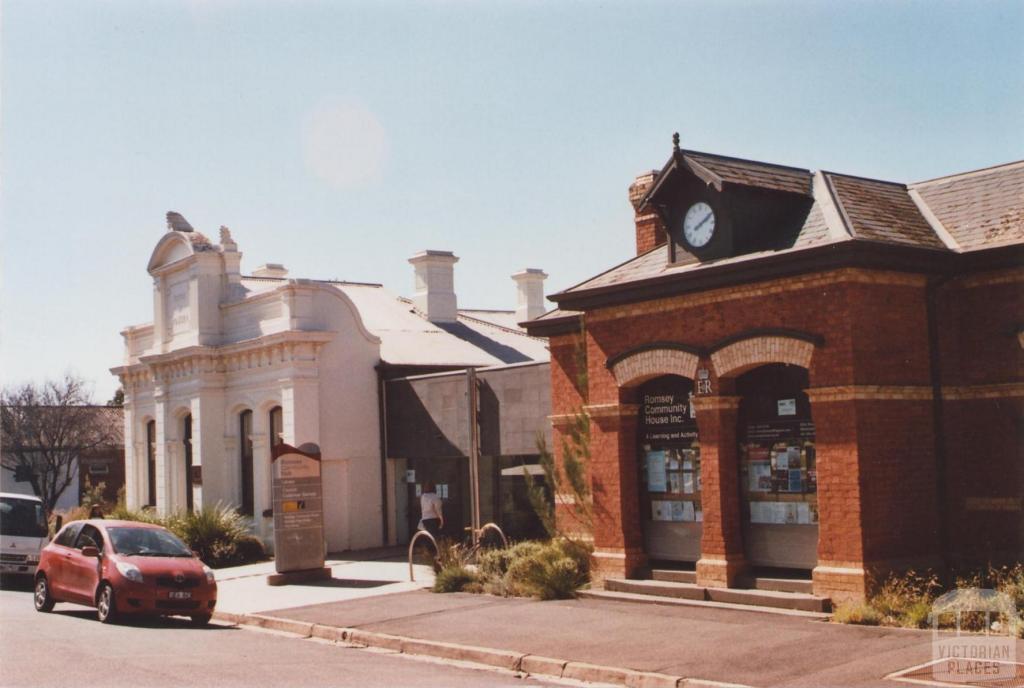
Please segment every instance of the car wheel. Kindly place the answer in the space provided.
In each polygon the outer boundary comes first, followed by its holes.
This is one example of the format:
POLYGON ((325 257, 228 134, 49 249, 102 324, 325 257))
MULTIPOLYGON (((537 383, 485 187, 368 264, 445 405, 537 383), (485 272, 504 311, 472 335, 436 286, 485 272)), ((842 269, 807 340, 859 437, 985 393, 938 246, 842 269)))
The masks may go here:
POLYGON ((211 620, 212 616, 208 614, 200 614, 198 615, 192 615, 191 618, 192 625, 199 627, 208 625, 211 620))
POLYGON ((117 617, 114 590, 108 583, 103 583, 97 596, 97 618, 102 623, 114 623, 117 617))
POLYGON ((55 602, 50 592, 48 581, 45 575, 40 575, 36 578, 34 593, 34 605, 36 610, 40 612, 49 612, 54 608, 55 602))

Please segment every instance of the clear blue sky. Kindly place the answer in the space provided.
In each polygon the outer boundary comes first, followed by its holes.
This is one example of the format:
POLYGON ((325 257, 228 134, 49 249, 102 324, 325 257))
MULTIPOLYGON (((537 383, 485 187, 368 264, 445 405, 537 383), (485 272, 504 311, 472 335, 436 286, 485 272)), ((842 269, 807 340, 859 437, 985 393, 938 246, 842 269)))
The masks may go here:
POLYGON ((686 148, 911 182, 1024 157, 1024 2, 473 2, 391 3, 192 1, 51 2, 7 0, 2 7, 2 221, 3 237, 2 366, 6 382, 56 376, 69 369, 91 380, 101 401, 117 387, 107 370, 121 360, 121 327, 152 320, 152 286, 144 267, 172 208, 214 239, 221 223, 231 227, 247 270, 265 262, 283 262, 295 276, 382 282, 399 293, 411 292, 410 254, 425 248, 454 250, 461 258, 455 277, 461 306, 513 307, 512 272, 527 266, 547 269, 549 294, 624 259, 633 251, 632 213, 625 194, 634 174, 663 165, 677 129, 686 148))

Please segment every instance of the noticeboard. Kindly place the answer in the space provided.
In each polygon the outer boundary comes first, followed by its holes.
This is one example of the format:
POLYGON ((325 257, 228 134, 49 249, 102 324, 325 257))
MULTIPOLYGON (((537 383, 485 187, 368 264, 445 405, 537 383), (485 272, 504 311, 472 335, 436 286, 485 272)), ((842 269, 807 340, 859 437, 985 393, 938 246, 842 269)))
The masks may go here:
POLYGON ((283 443, 274 446, 272 451, 273 469, 273 499, 275 566, 277 572, 282 573, 322 568, 325 560, 323 523, 323 501, 320 452, 316 444, 305 444, 298 448, 283 443))

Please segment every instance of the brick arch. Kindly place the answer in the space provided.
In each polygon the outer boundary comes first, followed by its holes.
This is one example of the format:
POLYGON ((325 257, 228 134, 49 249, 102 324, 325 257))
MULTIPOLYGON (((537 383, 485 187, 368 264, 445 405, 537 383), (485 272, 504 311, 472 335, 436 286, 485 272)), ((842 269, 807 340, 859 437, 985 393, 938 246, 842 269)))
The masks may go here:
POLYGON ((665 375, 675 375, 691 379, 695 377, 700 358, 694 353, 677 348, 664 348, 652 348, 625 355, 610 363, 609 367, 619 387, 629 387, 638 385, 648 380, 665 375))
POLYGON ((734 377, 761 365, 776 363, 782 363, 800 366, 809 370, 816 343, 805 338, 780 335, 751 336, 726 345, 711 353, 711 361, 717 377, 734 377))

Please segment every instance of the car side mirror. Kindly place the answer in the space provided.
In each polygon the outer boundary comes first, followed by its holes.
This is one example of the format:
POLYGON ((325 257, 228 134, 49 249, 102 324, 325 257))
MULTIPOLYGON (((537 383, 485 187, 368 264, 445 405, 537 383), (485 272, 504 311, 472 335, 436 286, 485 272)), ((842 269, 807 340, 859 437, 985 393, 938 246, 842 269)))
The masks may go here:
POLYGON ((82 548, 81 552, 83 556, 88 557, 98 558, 100 555, 98 548, 93 546, 86 546, 82 548))

